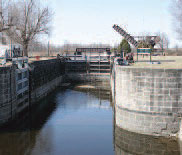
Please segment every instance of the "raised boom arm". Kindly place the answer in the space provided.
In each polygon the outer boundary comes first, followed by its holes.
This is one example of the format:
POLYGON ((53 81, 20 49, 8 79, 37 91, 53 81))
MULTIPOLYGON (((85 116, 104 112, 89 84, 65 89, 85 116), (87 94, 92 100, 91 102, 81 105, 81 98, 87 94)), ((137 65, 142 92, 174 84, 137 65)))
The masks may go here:
POLYGON ((127 32, 117 25, 114 25, 113 27, 115 31, 116 31, 120 34, 129 42, 136 48, 138 47, 138 42, 133 38, 135 37, 130 36, 127 32))

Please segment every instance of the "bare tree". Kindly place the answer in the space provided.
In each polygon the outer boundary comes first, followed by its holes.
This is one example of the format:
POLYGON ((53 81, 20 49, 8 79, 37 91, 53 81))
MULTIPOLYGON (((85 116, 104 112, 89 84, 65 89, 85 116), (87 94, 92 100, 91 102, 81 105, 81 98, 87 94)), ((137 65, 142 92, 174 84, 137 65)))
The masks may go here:
POLYGON ((172 0, 171 11, 173 18, 173 23, 174 21, 173 25, 174 23, 174 28, 178 36, 178 39, 181 40, 182 40, 182 0, 172 0))
POLYGON ((0 0, 0 32, 4 31, 3 30, 8 28, 8 9, 9 11, 8 7, 10 2, 10 0, 0 0))
POLYGON ((50 26, 51 14, 48 7, 41 7, 36 0, 20 0, 13 3, 9 4, 8 11, 8 22, 9 28, 7 31, 8 36, 14 41, 17 43, 21 44, 23 46, 24 56, 28 56, 28 47, 31 42, 36 39, 37 35, 45 33, 48 34, 50 30, 50 26))
POLYGON ((157 36, 161 37, 159 39, 158 45, 159 45, 161 49, 168 49, 169 47, 170 42, 168 37, 166 33, 162 32, 158 32, 157 34, 156 32, 157 36))

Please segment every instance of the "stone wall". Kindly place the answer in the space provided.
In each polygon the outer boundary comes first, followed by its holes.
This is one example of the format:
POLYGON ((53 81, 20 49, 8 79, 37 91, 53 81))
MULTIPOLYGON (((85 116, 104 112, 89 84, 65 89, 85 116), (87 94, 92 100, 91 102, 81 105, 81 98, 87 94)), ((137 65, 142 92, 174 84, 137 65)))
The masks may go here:
POLYGON ((31 71, 30 72, 30 93, 31 91, 30 98, 30 102, 33 103, 48 95, 50 92, 60 85, 60 84, 63 80, 65 72, 65 67, 63 63, 61 63, 61 61, 57 59, 52 59, 54 60, 36 61, 30 64, 31 71))
POLYGON ((11 66, 1 67, 0 68, 0 125, 2 125, 24 115, 24 111, 29 108, 30 103, 33 103, 46 96, 53 90, 60 85, 60 83, 64 80, 65 68, 64 64, 60 61, 56 59, 52 60, 40 61, 37 61, 29 64, 29 70, 30 68, 29 72, 27 68, 18 69, 18 66, 15 64, 11 66))
POLYGON ((15 70, 14 66, 11 66, 7 67, 0 67, 0 124, 6 123, 8 121, 14 118, 16 114, 16 109, 17 105, 16 98, 17 98, 16 93, 16 83, 15 78, 16 80, 15 74, 15 70))
POLYGON ((66 78, 68 82, 77 83, 83 83, 94 86, 95 87, 99 89, 105 89, 110 90, 110 74, 108 73, 90 73, 89 68, 89 63, 88 63, 85 61, 75 61, 77 62, 71 61, 67 61, 65 67, 66 78))
POLYGON ((116 115, 116 124, 124 129, 134 132, 141 133, 141 134, 171 136, 177 134, 180 128, 180 123, 182 111, 182 98, 181 94, 182 90, 182 70, 168 69, 149 69, 129 67, 120 66, 116 65, 114 68, 112 77, 113 81, 112 82, 113 91, 115 99, 116 115))
POLYGON ((87 73, 88 69, 88 63, 85 61, 67 61, 65 65, 65 72, 68 73, 87 73))

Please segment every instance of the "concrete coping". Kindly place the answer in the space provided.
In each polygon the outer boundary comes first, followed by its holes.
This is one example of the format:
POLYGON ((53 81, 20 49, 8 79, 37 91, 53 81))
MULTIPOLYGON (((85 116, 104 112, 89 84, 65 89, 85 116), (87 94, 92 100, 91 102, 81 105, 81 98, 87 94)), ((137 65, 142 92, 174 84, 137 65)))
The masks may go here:
POLYGON ((163 71, 182 71, 182 65, 181 68, 163 68, 157 67, 159 68, 155 67, 149 66, 151 67, 147 66, 148 67, 144 66, 125 66, 115 65, 118 67, 124 69, 129 69, 142 70, 151 71, 149 70, 163 71))

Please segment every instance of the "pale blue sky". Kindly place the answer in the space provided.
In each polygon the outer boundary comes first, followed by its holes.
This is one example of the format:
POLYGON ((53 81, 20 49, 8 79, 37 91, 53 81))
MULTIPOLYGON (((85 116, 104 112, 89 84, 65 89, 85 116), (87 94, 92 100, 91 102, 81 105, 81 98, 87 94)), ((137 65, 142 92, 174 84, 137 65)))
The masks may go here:
POLYGON ((169 36, 171 44, 170 47, 174 46, 178 43, 176 40, 175 34, 173 34, 172 23, 172 18, 170 14, 170 9, 171 0, 47 0, 49 5, 52 9, 54 13, 52 36, 50 37, 51 43, 58 44, 64 44, 65 42, 72 43, 79 43, 83 44, 100 43, 109 44, 113 45, 118 43, 122 40, 121 36, 112 29, 113 24, 117 24, 124 28, 132 35, 141 35, 146 32, 150 32, 152 35, 156 32, 165 32, 169 36))

